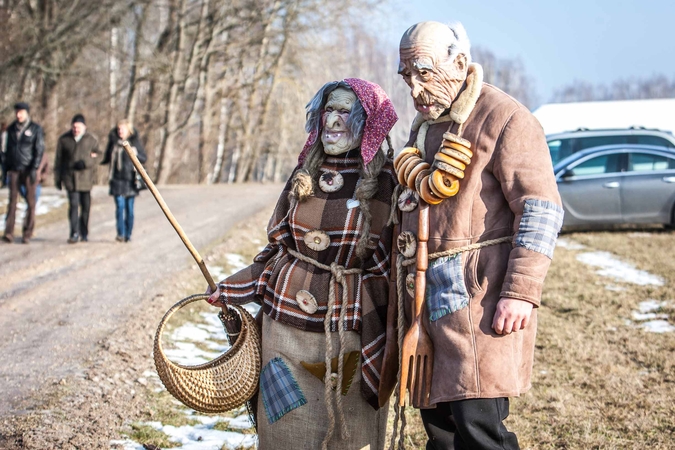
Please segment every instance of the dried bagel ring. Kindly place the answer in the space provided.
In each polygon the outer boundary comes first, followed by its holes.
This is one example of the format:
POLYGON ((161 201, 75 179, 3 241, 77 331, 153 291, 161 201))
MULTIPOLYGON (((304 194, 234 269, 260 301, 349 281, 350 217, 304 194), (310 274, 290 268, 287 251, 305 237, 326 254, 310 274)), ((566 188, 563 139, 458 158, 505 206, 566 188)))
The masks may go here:
POLYGON ((461 162, 468 166, 471 162, 471 160, 466 154, 452 148, 446 147, 440 147, 440 152, 461 162))
POLYGON ((413 153, 406 153, 399 161, 397 166, 395 166, 395 171, 398 178, 398 174, 402 171, 404 167, 411 159, 420 157, 413 153))
POLYGON ((458 169, 463 171, 466 169, 466 165, 452 157, 448 156, 443 153, 439 152, 434 156, 435 160, 447 163, 458 169))
POLYGON ((468 148, 456 143, 448 141, 444 141, 442 146, 445 148, 448 148, 456 150, 466 155, 467 157, 472 158, 473 156, 473 152, 469 149, 468 148))
POLYGON ((416 154, 408 152, 409 153, 405 153, 394 167, 396 173, 398 174, 402 168, 404 164, 412 158, 418 157, 416 154))
MULTIPOLYGON (((451 197, 449 196, 451 195, 446 195, 441 189, 437 188, 433 180, 433 173, 429 176, 428 181, 429 188, 432 194, 433 194, 437 197, 444 199, 451 197)), ((437 170, 433 172, 440 172, 437 170)))
POLYGON ((411 258, 415 256, 417 249, 417 239, 414 233, 410 231, 405 231, 400 233, 397 239, 397 247, 401 255, 402 255, 406 258, 411 258))
POLYGON ((414 154, 419 155, 420 153, 418 149, 414 147, 405 147, 395 158, 393 162, 394 167, 397 168, 400 163, 404 155, 409 154, 414 154))
POLYGON ((399 210, 403 212, 410 212, 414 210, 418 205, 419 199, 418 193, 411 189, 407 188, 406 187, 400 195, 397 202, 399 210))
POLYGON ((430 180, 432 189, 434 186, 438 192, 443 196, 447 197, 451 197, 457 194, 459 190, 460 185, 459 180, 452 175, 442 171, 436 170, 431 176, 430 180))
POLYGON ((438 197, 430 191, 428 180, 429 180, 429 176, 425 176, 421 181, 420 186, 420 193, 419 191, 420 196, 424 201, 430 205, 437 205, 443 201, 443 199, 438 197))
POLYGON ((471 148, 471 144, 470 141, 466 140, 467 139, 462 138, 455 134, 450 132, 445 132, 443 135, 443 139, 452 142, 462 145, 468 148, 471 148))
POLYGON ((405 179, 406 172, 414 167, 423 160, 416 155, 404 161, 399 167, 399 171, 397 172, 397 176, 398 180, 401 185, 406 186, 406 177, 405 179))
POLYGON ((408 180, 412 172, 419 166, 426 163, 420 158, 418 158, 414 160, 410 160, 415 162, 411 162, 405 166, 405 170, 403 172, 404 186, 408 185, 408 180))
POLYGON ((421 191, 421 187, 422 181, 425 177, 429 176, 433 173, 434 169, 430 167, 430 168, 423 170, 416 176, 415 183, 415 191, 419 194, 421 191))
POLYGON ((455 176, 460 179, 464 179, 464 171, 460 170, 449 164, 437 160, 435 161, 434 162, 434 167, 455 176))
POLYGON ((406 182, 407 186, 411 189, 415 189, 415 181, 418 174, 422 171, 430 168, 430 164, 425 162, 421 162, 411 170, 409 174, 406 177, 406 182))

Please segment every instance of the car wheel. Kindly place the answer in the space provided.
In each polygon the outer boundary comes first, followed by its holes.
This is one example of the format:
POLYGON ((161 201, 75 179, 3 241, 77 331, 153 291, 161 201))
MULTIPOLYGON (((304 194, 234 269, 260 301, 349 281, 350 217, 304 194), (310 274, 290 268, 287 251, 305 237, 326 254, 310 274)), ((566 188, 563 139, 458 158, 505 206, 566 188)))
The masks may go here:
POLYGON ((675 229, 675 204, 671 213, 671 222, 668 224, 664 224, 664 228, 671 230, 675 229))

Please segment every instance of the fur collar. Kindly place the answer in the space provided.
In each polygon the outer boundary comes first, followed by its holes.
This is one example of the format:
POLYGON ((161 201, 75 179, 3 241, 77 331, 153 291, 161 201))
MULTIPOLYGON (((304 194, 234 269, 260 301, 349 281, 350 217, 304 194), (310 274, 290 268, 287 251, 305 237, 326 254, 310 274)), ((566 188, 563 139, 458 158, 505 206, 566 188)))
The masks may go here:
MULTIPOLYGON (((451 119, 459 124, 464 124, 473 110, 481 92, 483 80, 483 67, 476 63, 471 63, 468 67, 464 90, 460 93, 451 106, 449 115, 451 119)), ((425 121, 419 112, 414 119, 411 127, 413 131, 417 131, 425 121)))

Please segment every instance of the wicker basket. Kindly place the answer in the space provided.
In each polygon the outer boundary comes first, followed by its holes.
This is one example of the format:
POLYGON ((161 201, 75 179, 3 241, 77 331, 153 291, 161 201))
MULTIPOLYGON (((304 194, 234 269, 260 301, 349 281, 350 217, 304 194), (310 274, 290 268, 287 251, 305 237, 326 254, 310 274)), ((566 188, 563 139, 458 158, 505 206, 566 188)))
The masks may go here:
POLYGON ((185 298, 169 309, 160 322, 154 341, 154 360, 159 377, 168 391, 177 399, 194 410, 205 413, 221 413, 239 407, 249 400, 257 391, 261 366, 261 342, 260 333, 254 319, 244 308, 237 306, 228 306, 230 313, 236 315, 241 322, 241 328, 234 344, 227 352, 210 362, 194 366, 184 366, 170 361, 164 353, 161 342, 161 337, 166 324, 175 312, 191 303, 207 299, 209 295, 199 294, 185 298))

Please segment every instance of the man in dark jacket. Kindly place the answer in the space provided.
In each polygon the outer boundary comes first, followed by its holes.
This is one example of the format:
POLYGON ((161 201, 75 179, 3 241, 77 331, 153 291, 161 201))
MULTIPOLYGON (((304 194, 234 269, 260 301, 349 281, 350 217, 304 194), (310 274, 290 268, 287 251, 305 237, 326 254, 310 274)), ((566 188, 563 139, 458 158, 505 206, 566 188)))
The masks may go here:
POLYGON ((32 122, 29 116, 30 106, 26 103, 20 102, 15 105, 16 120, 7 129, 5 157, 5 166, 9 180, 9 203, 6 218, 5 231, 2 239, 6 242, 13 242, 13 237, 18 197, 21 185, 25 187, 26 191, 27 206, 26 217, 23 228, 22 241, 27 244, 32 236, 35 223, 36 189, 38 182, 38 177, 37 173, 44 153, 44 136, 42 127, 36 123, 32 122))
POLYGON ((91 199, 90 192, 95 181, 96 173, 95 159, 100 154, 97 139, 87 131, 85 120, 83 114, 78 114, 73 117, 71 124, 71 130, 60 136, 57 145, 54 168, 55 185, 60 191, 64 186, 68 193, 69 205, 70 235, 67 243, 75 243, 79 240, 86 242, 88 238, 88 222, 91 199))

